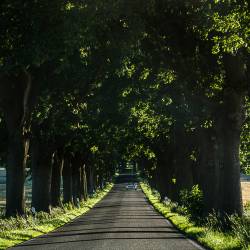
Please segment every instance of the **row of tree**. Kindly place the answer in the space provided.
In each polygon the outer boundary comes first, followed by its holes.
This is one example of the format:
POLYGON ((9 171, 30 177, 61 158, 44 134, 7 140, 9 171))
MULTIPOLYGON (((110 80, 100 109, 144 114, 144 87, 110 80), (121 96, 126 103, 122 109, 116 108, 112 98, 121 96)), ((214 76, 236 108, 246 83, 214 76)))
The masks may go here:
POLYGON ((242 216, 242 203, 240 177, 240 144, 243 169, 249 167, 250 131, 249 113, 250 109, 249 97, 250 89, 249 24, 250 19, 248 1, 187 1, 181 4, 174 1, 154 1, 153 7, 144 14, 143 18, 146 24, 144 36, 140 45, 140 52, 130 60, 127 73, 131 75, 132 82, 123 93, 130 106, 129 124, 134 134, 133 138, 137 138, 137 143, 133 144, 132 152, 139 157, 141 167, 149 180, 151 185, 159 191, 162 198, 166 196, 175 201, 180 201, 180 190, 189 189, 198 183, 204 194, 204 215, 214 210, 222 214, 231 214, 236 213, 242 216), (145 156, 141 155, 142 150, 145 156))
MULTIPOLYGON (((64 186, 64 202, 86 198, 87 178, 90 194, 96 186, 102 185, 104 178, 108 179, 113 170, 113 161, 109 162, 110 167, 105 169, 104 160, 109 157, 108 153, 97 158, 92 157, 97 150, 96 140, 105 140, 95 131, 88 125, 98 123, 98 117, 87 112, 88 108, 87 99, 91 99, 94 91, 102 82, 103 77, 113 68, 108 57, 112 58, 109 42, 112 38, 111 34, 107 30, 112 29, 111 25, 112 15, 107 16, 109 11, 100 1, 72 2, 60 0, 56 1, 1 1, 0 6, 1 25, 0 30, 0 68, 1 72, 0 81, 1 131, 3 138, 1 142, 2 162, 6 163, 7 176, 6 195, 6 217, 25 213, 24 192, 25 169, 27 165, 31 168, 32 176, 32 206, 38 211, 50 211, 50 205, 56 205, 60 204, 59 196, 61 173, 63 174, 64 186)), ((113 48, 118 52, 122 49, 122 45, 118 48, 113 48)))
POLYGON ((250 127, 249 122, 249 62, 249 27, 250 19, 248 1, 188 1, 160 0, 145 1, 139 0, 129 2, 122 0, 104 2, 100 0, 84 1, 26 1, 14 0, 0 2, 0 101, 1 161, 6 163, 7 185, 6 216, 23 214, 25 210, 24 195, 25 167, 30 166, 32 178, 32 205, 38 211, 49 211, 51 206, 61 206, 60 182, 63 177, 63 201, 77 203, 100 186, 114 174, 116 165, 123 160, 132 160, 137 162, 143 174, 160 193, 162 198, 166 196, 178 202, 180 191, 199 184, 204 193, 205 214, 213 209, 219 212, 242 214, 242 206, 240 182, 240 144, 243 168, 249 168, 250 127))

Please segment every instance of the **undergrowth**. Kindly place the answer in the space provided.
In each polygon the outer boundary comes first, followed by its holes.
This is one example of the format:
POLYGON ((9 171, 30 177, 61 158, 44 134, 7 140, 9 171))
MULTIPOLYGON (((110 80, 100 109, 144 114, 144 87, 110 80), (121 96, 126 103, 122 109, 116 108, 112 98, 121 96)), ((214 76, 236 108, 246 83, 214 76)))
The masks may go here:
MULTIPOLYGON (((236 249, 246 249, 250 250, 250 219, 247 215, 250 209, 249 205, 245 206, 245 215, 241 218, 235 215, 227 217, 230 225, 229 229, 225 230, 224 226, 219 217, 214 213, 209 214, 208 218, 198 219, 200 220, 194 219, 194 216, 190 212, 191 207, 189 206, 180 205, 169 200, 165 200, 165 202, 160 202, 160 197, 157 191, 153 190, 146 184, 141 182, 141 187, 143 191, 152 205, 162 214, 169 220, 181 231, 189 237, 194 239, 209 249, 219 249, 223 250, 236 249)), ((199 214, 201 212, 196 208, 200 206, 195 203, 195 212, 199 214)), ((198 197, 202 200, 202 197, 198 191, 196 186, 194 192, 199 193, 198 197)), ((189 196, 186 192, 183 196, 189 196)), ((193 199, 190 195, 187 199, 193 199)))

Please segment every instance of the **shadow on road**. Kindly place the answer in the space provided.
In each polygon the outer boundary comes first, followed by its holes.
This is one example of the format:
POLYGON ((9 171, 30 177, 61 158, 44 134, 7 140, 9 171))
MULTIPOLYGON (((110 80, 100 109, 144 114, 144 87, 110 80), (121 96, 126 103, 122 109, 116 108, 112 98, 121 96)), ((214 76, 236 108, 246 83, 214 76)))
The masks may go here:
POLYGON ((197 249, 194 245, 190 244, 183 235, 172 226, 163 216, 159 215, 147 201, 145 196, 140 189, 138 191, 132 187, 129 191, 126 184, 137 182, 137 175, 132 175, 124 174, 117 177, 113 188, 105 197, 105 198, 90 210, 85 215, 81 216, 57 230, 17 246, 18 249, 32 250, 47 249, 84 249, 88 250, 99 249, 121 250, 128 249, 146 250, 151 249, 177 249, 188 250, 197 249))

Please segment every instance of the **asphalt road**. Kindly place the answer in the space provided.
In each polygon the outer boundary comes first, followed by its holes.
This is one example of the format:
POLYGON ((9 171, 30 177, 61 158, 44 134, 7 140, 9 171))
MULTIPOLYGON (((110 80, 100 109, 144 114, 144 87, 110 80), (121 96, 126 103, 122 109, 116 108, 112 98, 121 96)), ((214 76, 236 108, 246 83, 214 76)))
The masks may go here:
POLYGON ((12 248, 16 250, 20 249, 30 250, 37 249, 84 249, 88 250, 92 249, 123 250, 156 250, 177 249, 179 250, 204 249, 194 242, 188 239, 174 228, 163 216, 159 215, 147 201, 145 196, 141 190, 126 190, 126 183, 117 183, 114 187, 102 201, 97 204, 94 208, 84 215, 79 217, 68 224, 50 233, 31 240, 12 248))

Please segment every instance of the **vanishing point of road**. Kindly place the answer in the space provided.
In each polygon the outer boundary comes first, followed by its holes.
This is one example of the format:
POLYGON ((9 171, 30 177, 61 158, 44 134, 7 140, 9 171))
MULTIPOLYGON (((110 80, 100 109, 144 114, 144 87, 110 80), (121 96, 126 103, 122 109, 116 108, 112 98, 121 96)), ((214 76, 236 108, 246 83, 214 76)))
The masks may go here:
POLYGON ((53 250, 57 249, 74 250, 80 249, 87 250, 148 250, 185 250, 204 249, 196 243, 188 239, 171 225, 165 218, 155 211, 153 207, 148 202, 145 196, 141 190, 126 190, 126 184, 122 182, 127 179, 120 178, 120 183, 115 184, 112 190, 98 203, 90 210, 86 214, 79 217, 67 224, 50 233, 43 235, 12 248, 16 250, 41 250, 39 249, 53 250))

